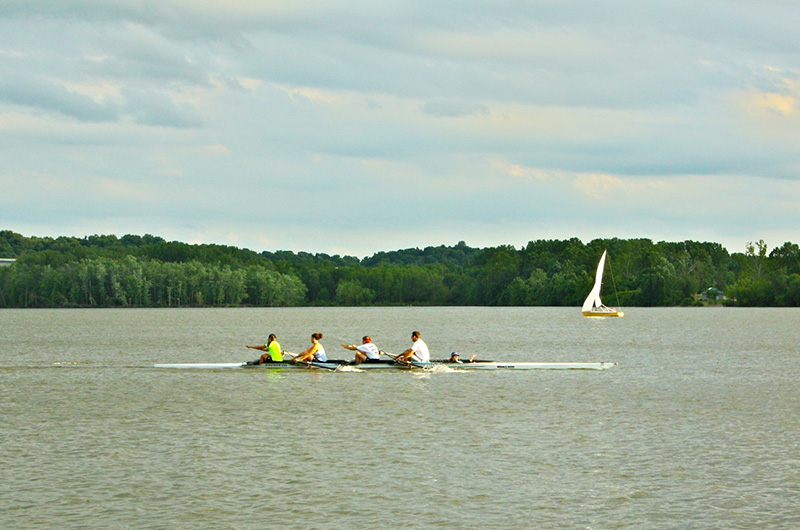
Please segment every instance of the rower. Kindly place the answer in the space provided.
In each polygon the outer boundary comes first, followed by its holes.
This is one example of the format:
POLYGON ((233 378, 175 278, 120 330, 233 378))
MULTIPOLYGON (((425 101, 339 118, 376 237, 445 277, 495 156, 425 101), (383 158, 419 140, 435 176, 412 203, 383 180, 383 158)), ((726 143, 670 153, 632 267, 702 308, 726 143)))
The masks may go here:
POLYGON ((430 355, 429 350, 425 342, 421 339, 421 335, 419 331, 412 331, 411 338, 413 342, 412 347, 406 350, 397 356, 395 361, 403 361, 430 362, 430 355))
POLYGON ((361 345, 349 344, 342 344, 341 346, 347 349, 355 351, 355 357, 354 364, 358 365, 364 362, 378 362, 380 359, 380 351, 376 345, 372 343, 372 340, 370 336, 363 336, 361 345))
POLYGON ((264 352, 259 359, 253 361, 249 361, 245 364, 252 365, 256 365, 271 362, 283 362, 281 345, 277 341, 276 334, 270 334, 267 343, 264 345, 246 345, 247 348, 256 349, 264 352))
POLYGON ((296 355, 292 361, 296 363, 301 363, 318 362, 323 363, 327 362, 327 357, 324 348, 320 342, 323 337, 323 333, 315 333, 311 335, 311 341, 312 345, 307 349, 296 355))

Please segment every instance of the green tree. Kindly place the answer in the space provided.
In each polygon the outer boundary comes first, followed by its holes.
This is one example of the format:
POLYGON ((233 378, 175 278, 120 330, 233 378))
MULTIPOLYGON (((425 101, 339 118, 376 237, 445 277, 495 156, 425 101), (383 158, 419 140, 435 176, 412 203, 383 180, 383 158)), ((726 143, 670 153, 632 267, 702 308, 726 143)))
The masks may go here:
POLYGON ((520 254, 511 246, 501 246, 482 250, 473 260, 473 268, 477 284, 477 302, 482 305, 505 305, 509 303, 507 288, 520 273, 520 254))
POLYGON ((375 292, 365 287, 357 280, 343 280, 337 285, 335 298, 338 305, 354 306, 369 305, 375 298, 375 292))
POLYGON ((781 268, 788 274, 800 274, 800 246, 794 243, 786 242, 780 247, 773 250, 769 256, 770 261, 774 261, 776 268, 781 268))

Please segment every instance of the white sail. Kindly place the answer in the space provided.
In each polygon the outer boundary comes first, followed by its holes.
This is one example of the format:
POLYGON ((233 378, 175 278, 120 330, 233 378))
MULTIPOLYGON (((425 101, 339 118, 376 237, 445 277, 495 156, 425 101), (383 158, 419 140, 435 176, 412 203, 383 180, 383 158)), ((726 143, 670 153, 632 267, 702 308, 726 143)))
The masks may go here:
POLYGON ((602 302, 600 296, 604 267, 607 251, 604 251, 598 264, 594 286, 585 300, 582 307, 582 311, 585 312, 591 311, 595 308, 602 307, 602 302))
POLYGON ((613 308, 609 308, 602 303, 600 296, 602 285, 602 281, 607 251, 604 251, 598 264, 594 286, 585 300, 582 309, 583 316, 593 317, 602 316, 623 317, 624 313, 613 308))

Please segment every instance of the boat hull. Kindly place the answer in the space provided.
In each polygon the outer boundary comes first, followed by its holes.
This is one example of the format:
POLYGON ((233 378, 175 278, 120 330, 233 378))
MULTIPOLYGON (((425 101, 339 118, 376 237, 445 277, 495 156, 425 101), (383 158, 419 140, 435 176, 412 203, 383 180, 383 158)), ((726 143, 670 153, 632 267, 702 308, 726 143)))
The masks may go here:
POLYGON ((623 317, 625 312, 613 310, 615 311, 583 311, 583 317, 623 317))
POLYGON ((508 362, 484 361, 457 363, 443 362, 413 362, 407 366, 388 361, 376 363, 364 363, 357 365, 346 362, 313 363, 310 365, 287 362, 250 365, 243 363, 193 363, 171 364, 155 364, 154 368, 185 369, 228 369, 233 368, 256 369, 307 369, 311 368, 335 370, 340 370, 344 368, 361 370, 384 369, 404 370, 415 369, 434 369, 438 367, 443 367, 456 370, 532 370, 536 369, 559 370, 604 370, 616 366, 616 362, 508 362))
POLYGON ((604 370, 614 366, 618 363, 612 362, 501 362, 466 362, 464 363, 414 363, 415 367, 422 368, 434 368, 438 366, 443 366, 451 369, 464 370, 533 370, 537 369, 556 370, 604 370))

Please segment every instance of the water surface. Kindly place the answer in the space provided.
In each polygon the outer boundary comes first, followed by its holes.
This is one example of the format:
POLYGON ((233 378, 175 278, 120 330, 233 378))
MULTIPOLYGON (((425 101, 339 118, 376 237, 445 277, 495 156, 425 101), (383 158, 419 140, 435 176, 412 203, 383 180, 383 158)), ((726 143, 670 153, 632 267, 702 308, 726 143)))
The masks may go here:
POLYGON ((80 527, 85 528, 572 528, 800 528, 800 383, 800 309, 628 309, 624 319, 584 319, 577 308, 301 308, 280 309, 0 310, 0 528, 80 527), (337 346, 369 334, 385 351, 405 350, 417 328, 437 358, 455 351, 503 361, 618 361, 620 365, 608 371, 401 372, 393 371, 158 370, 153 363, 232 362, 256 357, 244 344, 262 342, 275 332, 286 350, 306 348, 311 333, 319 330, 331 358, 351 354, 337 346))

